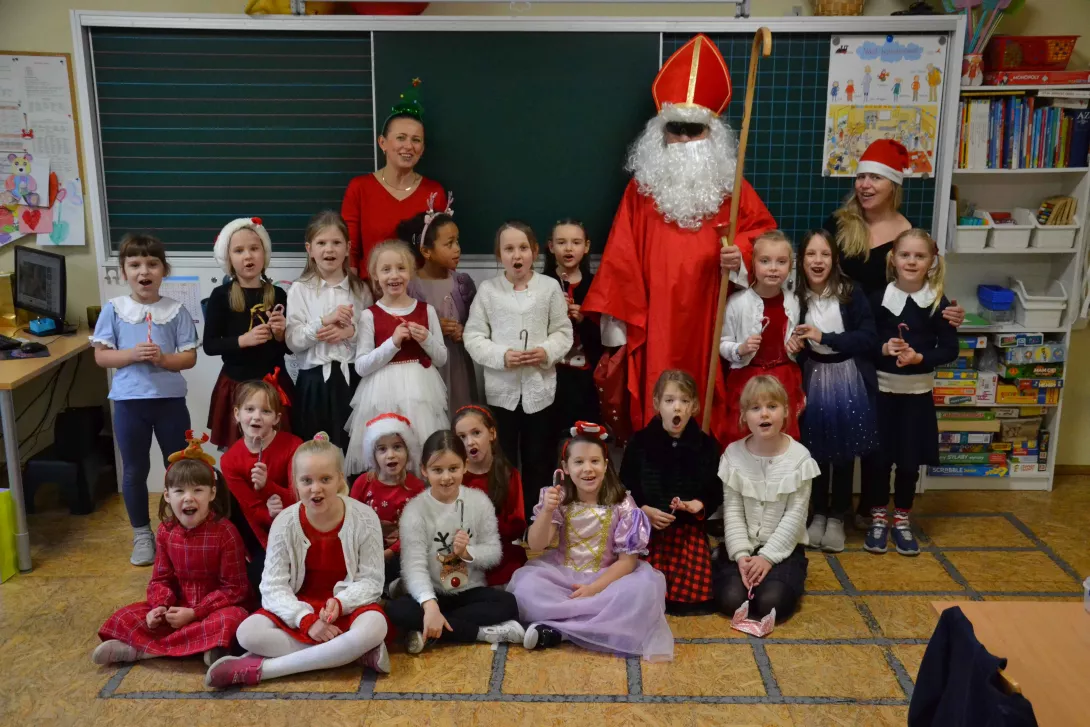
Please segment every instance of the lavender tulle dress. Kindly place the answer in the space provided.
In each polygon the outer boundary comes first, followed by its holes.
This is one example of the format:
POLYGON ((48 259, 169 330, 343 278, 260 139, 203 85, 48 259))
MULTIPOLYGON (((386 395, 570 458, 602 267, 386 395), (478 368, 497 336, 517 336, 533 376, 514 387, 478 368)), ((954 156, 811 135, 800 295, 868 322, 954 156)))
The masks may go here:
MULTIPOLYGON (((665 577, 645 562, 640 561, 632 572, 611 583, 604 591, 590 598, 571 599, 572 585, 591 583, 622 554, 646 554, 651 531, 650 521, 627 494, 623 502, 614 506, 592 506, 577 502, 556 508, 551 521, 559 527, 559 546, 515 571, 507 588, 517 598, 522 622, 542 624, 555 628, 573 642, 585 648, 631 656, 640 656, 649 661, 670 661, 673 656, 673 637, 665 617, 665 577)), ((535 519, 543 509, 543 489, 532 513, 535 519)))

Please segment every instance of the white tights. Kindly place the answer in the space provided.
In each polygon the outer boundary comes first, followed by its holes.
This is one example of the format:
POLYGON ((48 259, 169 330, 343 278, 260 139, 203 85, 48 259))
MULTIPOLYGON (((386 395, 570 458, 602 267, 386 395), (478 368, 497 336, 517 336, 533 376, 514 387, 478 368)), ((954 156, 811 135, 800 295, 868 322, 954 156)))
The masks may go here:
POLYGON ((271 619, 259 614, 250 615, 238 628, 236 637, 240 645, 249 652, 266 658, 262 665, 262 679, 272 679, 303 672, 333 668, 347 664, 359 658, 382 643, 387 633, 386 621, 381 613, 373 611, 361 614, 352 624, 349 630, 327 642, 311 645, 300 642, 278 627, 271 619))

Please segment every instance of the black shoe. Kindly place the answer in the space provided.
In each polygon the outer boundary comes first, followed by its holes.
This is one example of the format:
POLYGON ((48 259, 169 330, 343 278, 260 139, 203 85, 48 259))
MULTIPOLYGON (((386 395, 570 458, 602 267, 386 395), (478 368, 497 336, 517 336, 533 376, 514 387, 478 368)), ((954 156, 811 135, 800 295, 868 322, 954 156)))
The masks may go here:
POLYGON ((558 630, 544 625, 535 624, 527 628, 525 634, 523 641, 524 647, 528 649, 538 649, 551 648, 559 645, 562 641, 562 635, 558 630))

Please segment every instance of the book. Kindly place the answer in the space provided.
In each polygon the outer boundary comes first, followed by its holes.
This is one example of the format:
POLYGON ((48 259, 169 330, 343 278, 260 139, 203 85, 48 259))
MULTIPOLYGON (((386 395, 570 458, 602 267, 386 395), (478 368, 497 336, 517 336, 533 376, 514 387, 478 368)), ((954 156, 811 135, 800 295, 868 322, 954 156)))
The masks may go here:
POLYGON ((999 433, 1001 426, 1001 420, 971 420, 941 419, 937 422, 938 432, 966 432, 989 433, 999 433))
POLYGON ((993 435, 989 433, 955 432, 940 432, 938 436, 939 438, 939 443, 950 444, 990 444, 992 440, 993 435))
POLYGON ((936 418, 940 420, 948 419, 957 420, 965 420, 988 421, 996 419, 996 416, 993 410, 986 409, 970 410, 956 410, 940 409, 936 411, 936 418))
POLYGON ((1007 70, 1003 71, 987 71, 983 73, 984 84, 988 86, 1023 85, 1041 85, 1039 86, 1090 84, 1090 70, 1039 71, 1035 70, 1007 70))

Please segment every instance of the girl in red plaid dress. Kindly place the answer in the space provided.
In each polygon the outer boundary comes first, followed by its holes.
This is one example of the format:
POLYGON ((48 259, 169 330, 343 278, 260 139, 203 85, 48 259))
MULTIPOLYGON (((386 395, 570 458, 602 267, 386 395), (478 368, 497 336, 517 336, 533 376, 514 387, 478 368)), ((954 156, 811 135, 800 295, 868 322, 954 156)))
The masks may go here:
POLYGON ((98 632, 103 641, 92 653, 93 662, 100 665, 166 656, 186 656, 203 653, 207 665, 224 653, 247 612, 242 606, 249 594, 244 547, 237 529, 225 518, 226 487, 217 487, 213 459, 201 451, 200 444, 189 431, 190 447, 171 456, 159 509, 161 524, 157 530, 154 569, 147 591, 147 600, 124 607, 112 615, 98 632))
POLYGON ((717 510, 722 501, 722 487, 717 475, 719 450, 716 440, 702 431, 693 416, 698 410, 697 388, 694 378, 683 370, 667 370, 660 375, 652 394, 657 413, 648 426, 634 435, 626 448, 620 471, 621 481, 647 516, 654 530, 648 548, 647 561, 666 577, 666 608, 668 613, 683 614, 711 610, 713 595, 710 549, 704 527, 706 517, 717 510))

